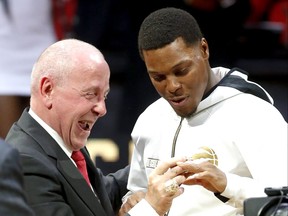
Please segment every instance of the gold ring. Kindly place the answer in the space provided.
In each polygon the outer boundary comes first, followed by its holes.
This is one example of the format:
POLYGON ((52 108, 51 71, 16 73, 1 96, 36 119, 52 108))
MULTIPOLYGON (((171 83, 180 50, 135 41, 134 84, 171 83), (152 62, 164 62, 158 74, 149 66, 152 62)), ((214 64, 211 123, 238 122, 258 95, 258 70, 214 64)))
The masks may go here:
POLYGON ((179 186, 176 180, 175 179, 171 179, 167 181, 164 186, 165 186, 165 190, 167 193, 174 194, 178 191, 179 186))

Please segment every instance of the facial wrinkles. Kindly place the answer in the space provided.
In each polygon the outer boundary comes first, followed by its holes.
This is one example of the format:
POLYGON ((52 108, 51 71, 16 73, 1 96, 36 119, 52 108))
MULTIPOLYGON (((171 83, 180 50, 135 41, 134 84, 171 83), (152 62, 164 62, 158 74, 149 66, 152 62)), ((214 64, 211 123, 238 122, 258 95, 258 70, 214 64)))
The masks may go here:
POLYGON ((58 100, 57 109, 58 111, 57 118, 56 122, 60 122, 58 124, 59 130, 59 134, 63 139, 64 143, 71 149, 74 150, 80 148, 84 146, 86 141, 85 137, 80 136, 78 127, 79 121, 80 117, 81 119, 82 112, 84 105, 83 103, 79 102, 80 99, 76 92, 71 91, 70 89, 66 89, 66 86, 64 90, 64 94, 59 95, 60 99, 58 100))
POLYGON ((90 105, 89 114, 92 114, 95 119, 96 119, 105 115, 106 113, 106 105, 105 100, 109 91, 109 83, 110 73, 108 65, 105 61, 101 61, 101 63, 96 67, 88 78, 86 84, 82 87, 84 88, 86 93, 88 92, 96 95, 91 97, 86 101, 90 101, 90 105))
MULTIPOLYGON (((75 150, 84 147, 86 143, 87 139, 90 134, 90 132, 83 129, 83 124, 89 122, 89 126, 90 130, 95 120, 96 122, 96 117, 92 115, 91 109, 93 105, 84 97, 78 92, 82 90, 82 84, 86 84, 86 86, 90 86, 86 79, 81 81, 81 85, 79 85, 79 81, 75 81, 80 77, 76 76, 71 78, 68 86, 65 86, 64 94, 60 95, 59 103, 62 104, 57 105, 60 111, 58 115, 60 123, 61 136, 62 136, 64 141, 71 149, 75 150), (71 86, 75 86, 78 90, 73 91, 71 86)), ((89 75, 84 77, 90 77, 89 75)))
POLYGON ((73 108, 77 111, 71 113, 71 119, 66 120, 71 124, 66 125, 70 130, 67 138, 71 140, 68 141, 70 142, 72 147, 78 149, 76 148, 81 148, 85 146, 87 140, 90 134, 90 132, 85 130, 82 128, 85 123, 86 125, 89 121, 89 125, 90 131, 92 126, 96 120, 95 117, 90 116, 86 113, 88 109, 83 107, 88 107, 83 103, 73 108))
POLYGON ((82 80, 81 84, 80 82, 81 89, 83 92, 88 91, 95 93, 97 92, 97 96, 101 98, 105 98, 105 96, 109 90, 110 69, 107 63, 100 54, 91 54, 90 56, 90 60, 86 65, 85 63, 86 67, 84 70, 82 68, 82 72, 78 74, 78 76, 77 80, 82 80))

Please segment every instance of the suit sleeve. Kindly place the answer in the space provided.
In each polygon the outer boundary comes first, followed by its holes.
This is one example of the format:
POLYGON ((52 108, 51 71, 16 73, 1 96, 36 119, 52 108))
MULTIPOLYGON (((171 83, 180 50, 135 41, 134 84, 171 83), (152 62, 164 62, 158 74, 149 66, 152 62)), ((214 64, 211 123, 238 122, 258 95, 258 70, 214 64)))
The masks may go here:
POLYGON ((0 215, 8 215, 31 216, 35 216, 27 203, 25 195, 23 188, 23 183, 22 168, 20 163, 19 154, 17 150, 10 148, 7 143, 3 143, 9 147, 1 148, 0 161, 0 215))
POLYGON ((105 177, 105 186, 107 191, 113 207, 114 207, 114 212, 118 212, 122 204, 122 197, 128 192, 127 188, 127 184, 130 167, 128 164, 125 168, 121 169, 114 173, 109 174, 106 176, 105 177))

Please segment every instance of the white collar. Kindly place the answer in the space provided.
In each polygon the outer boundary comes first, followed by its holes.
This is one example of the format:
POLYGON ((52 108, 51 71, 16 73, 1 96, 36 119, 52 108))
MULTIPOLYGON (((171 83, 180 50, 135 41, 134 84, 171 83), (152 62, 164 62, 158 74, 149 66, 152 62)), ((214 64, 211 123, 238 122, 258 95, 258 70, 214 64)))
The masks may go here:
POLYGON ((33 118, 42 126, 57 143, 62 149, 69 158, 71 158, 72 152, 65 144, 63 140, 57 132, 53 129, 46 123, 30 108, 28 112, 31 116, 33 118))

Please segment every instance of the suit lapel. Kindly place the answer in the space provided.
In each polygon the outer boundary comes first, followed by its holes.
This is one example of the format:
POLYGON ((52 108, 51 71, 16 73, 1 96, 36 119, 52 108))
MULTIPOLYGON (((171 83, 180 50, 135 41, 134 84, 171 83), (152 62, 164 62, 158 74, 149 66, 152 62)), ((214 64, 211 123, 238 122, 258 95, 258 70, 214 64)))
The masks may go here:
POLYGON ((90 157, 88 150, 85 148, 84 148, 81 150, 84 156, 86 161, 89 178, 94 189, 98 196, 103 207, 108 215, 114 215, 114 212, 111 210, 113 209, 111 203, 110 198, 109 200, 108 194, 106 190, 105 185, 100 175, 91 158, 90 157))
POLYGON ((71 186, 81 198, 87 205, 91 210, 91 211, 101 215, 106 215, 103 208, 99 202, 97 198, 91 189, 88 185, 83 177, 75 166, 67 156, 68 160, 58 159, 57 164, 59 170, 70 184, 71 186))
POLYGON ((26 108, 18 122, 19 126, 37 142, 42 148, 45 153, 49 156, 56 160, 57 167, 59 171, 83 201, 91 210, 96 215, 106 215, 105 211, 99 202, 97 198, 91 189, 87 184, 85 180, 71 160, 65 153, 53 138, 48 134, 46 130, 33 119, 28 112, 28 108, 26 108))

